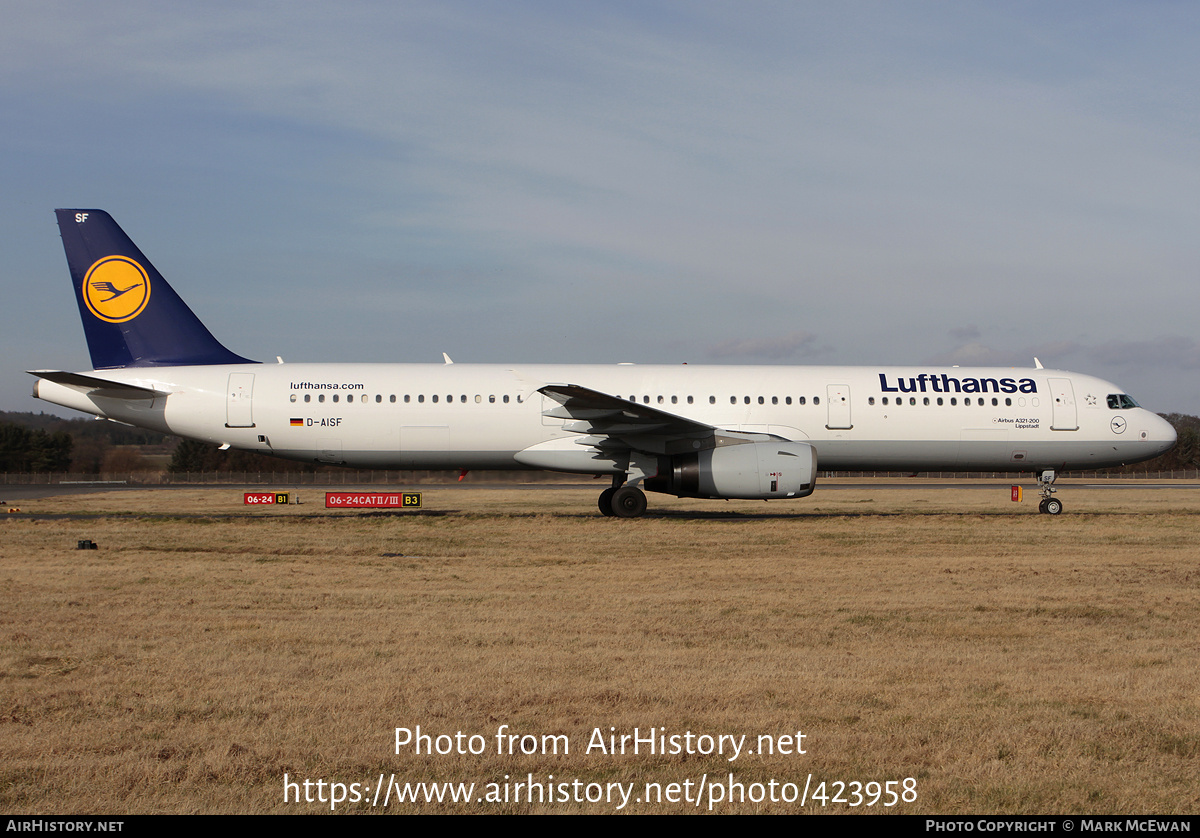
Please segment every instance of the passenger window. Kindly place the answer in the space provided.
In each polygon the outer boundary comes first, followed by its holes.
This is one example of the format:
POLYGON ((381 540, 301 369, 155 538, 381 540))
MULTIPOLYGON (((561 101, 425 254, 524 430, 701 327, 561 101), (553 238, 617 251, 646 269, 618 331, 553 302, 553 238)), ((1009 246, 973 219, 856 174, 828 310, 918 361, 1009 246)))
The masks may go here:
POLYGON ((815 405, 819 405, 820 401, 819 397, 815 396, 814 395, 813 404, 815 405))
POLYGON ((944 403, 944 401, 942 397, 938 397, 936 401, 936 402, 938 406, 942 406, 944 403))
POLYGON ((295 393, 291 393, 293 394, 290 394, 290 402, 295 403, 297 400, 297 396, 295 393))
POLYGON ((439 397, 439 396, 435 394, 433 395, 432 396, 432 403, 438 403, 439 397))
POLYGON ((751 397, 747 395, 747 396, 744 397, 744 403, 748 405, 749 404, 751 403, 751 397))
POLYGON ((868 404, 870 405, 874 405, 875 403, 875 399, 873 396, 868 398, 868 404))
POLYGON ((1006 398, 1005 401, 1005 405, 1007 406, 1011 406, 1012 404, 1012 399, 1010 398, 1006 398))
POLYGON ((494 394, 490 394, 488 398, 489 398, 489 403, 495 404, 494 403, 496 402, 496 398, 494 394))
POLYGON ((672 397, 671 395, 671 404, 677 404, 678 402, 678 397, 673 395, 672 397))
POLYGON ((417 398, 418 403, 424 403, 425 399, 425 397, 423 394, 419 394, 417 398))
POLYGON ((308 404, 311 400, 311 395, 309 394, 305 394, 304 398, 304 402, 308 404))
MULTIPOLYGON (((377 394, 375 398, 375 402, 378 404, 382 402, 382 396, 381 394, 377 394)), ((394 398, 393 396, 393 400, 394 402, 394 398)))
POLYGON ((998 399, 994 396, 991 401, 993 406, 998 406, 998 399))
POLYGON ((925 406, 929 406, 930 405, 930 401, 929 397, 924 397, 923 402, 925 406))
POLYGON ((911 406, 915 406, 916 404, 916 398, 914 397, 910 397, 909 402, 911 406))
MULTIPOLYGON (((347 396, 347 402, 349 403, 353 403, 354 399, 352 394, 348 395, 347 396)), ((337 400, 337 398, 335 395, 334 399, 337 400)))
POLYGON ((324 394, 319 394, 318 397, 318 401, 319 403, 323 403, 325 399, 325 398, 324 394))
POLYGON ((715 404, 716 399, 714 395, 710 395, 709 400, 710 405, 715 404))
POLYGON ((802 406, 806 404, 806 397, 803 396, 799 396, 797 400, 798 405, 802 406))
MULTIPOLYGON (((392 394, 389 398, 390 403, 396 403, 396 395, 392 394)), ((409 395, 405 395, 404 400, 406 403, 409 402, 409 395)))
POLYGON ((735 404, 737 403, 736 398, 736 396, 730 396, 730 402, 731 404, 735 404))
POLYGON ((505 394, 502 399, 503 403, 508 404, 510 400, 510 399, 509 395, 505 394))
POLYGON ((792 397, 788 396, 786 397, 785 398, 785 402, 788 406, 792 404, 792 397))

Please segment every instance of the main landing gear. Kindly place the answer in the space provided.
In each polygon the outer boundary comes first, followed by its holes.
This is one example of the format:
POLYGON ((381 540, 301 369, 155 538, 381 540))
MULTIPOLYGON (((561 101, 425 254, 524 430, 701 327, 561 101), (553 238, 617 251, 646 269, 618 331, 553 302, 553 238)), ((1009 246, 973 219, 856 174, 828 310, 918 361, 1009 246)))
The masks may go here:
POLYGON ((1044 470, 1037 478, 1039 490, 1042 498, 1039 504, 1039 512, 1044 514, 1057 515, 1061 513, 1063 508, 1062 502, 1052 495, 1057 491, 1052 485, 1056 479, 1056 473, 1052 470, 1044 470))
POLYGON ((638 518, 645 513, 647 506, 647 500, 645 495, 636 485, 623 485, 627 475, 613 475, 613 486, 600 494, 598 501, 599 510, 605 517, 638 518))

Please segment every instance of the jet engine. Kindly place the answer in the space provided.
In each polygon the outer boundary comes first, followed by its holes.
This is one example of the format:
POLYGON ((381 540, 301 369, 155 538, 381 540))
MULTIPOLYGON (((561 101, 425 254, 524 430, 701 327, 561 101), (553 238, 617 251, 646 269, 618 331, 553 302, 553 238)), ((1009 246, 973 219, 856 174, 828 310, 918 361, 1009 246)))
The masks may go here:
POLYGON ((660 457, 658 474, 643 481, 644 489, 683 497, 743 499, 777 499, 805 497, 814 491, 817 466, 817 452, 811 444, 785 441, 769 441, 729 445, 692 453, 660 457))

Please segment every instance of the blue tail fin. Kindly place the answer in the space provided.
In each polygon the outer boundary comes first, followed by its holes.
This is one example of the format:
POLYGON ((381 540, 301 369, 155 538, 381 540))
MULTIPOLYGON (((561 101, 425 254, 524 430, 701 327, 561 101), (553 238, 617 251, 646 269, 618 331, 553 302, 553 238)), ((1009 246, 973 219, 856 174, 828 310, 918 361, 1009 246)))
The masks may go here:
POLYGON ((112 218, 102 210, 57 209, 56 214, 94 369, 137 367, 257 363, 232 353, 218 342, 112 218))

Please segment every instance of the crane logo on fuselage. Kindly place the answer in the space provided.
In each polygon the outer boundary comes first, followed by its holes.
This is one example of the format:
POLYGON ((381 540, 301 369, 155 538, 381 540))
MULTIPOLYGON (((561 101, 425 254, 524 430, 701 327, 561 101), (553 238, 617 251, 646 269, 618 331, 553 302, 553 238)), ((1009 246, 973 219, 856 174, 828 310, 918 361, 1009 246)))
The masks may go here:
POLYGON ((101 320, 112 323, 126 322, 138 316, 146 308, 150 295, 150 283, 147 271, 137 262, 124 256, 114 255, 97 260, 89 269, 83 281, 82 290, 83 298, 90 312, 101 320))

